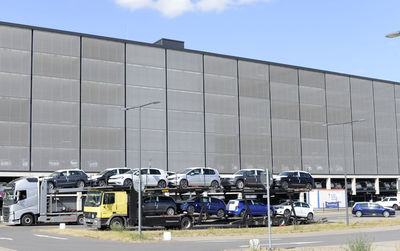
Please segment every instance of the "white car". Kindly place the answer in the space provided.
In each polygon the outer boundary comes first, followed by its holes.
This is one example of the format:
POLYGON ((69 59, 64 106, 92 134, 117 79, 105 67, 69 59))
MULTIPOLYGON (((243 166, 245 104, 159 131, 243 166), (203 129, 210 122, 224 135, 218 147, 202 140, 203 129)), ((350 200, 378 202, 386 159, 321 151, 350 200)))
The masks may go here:
POLYGON ((397 197, 386 197, 381 200, 382 201, 377 201, 376 203, 384 207, 394 208, 392 209, 397 210, 398 210, 400 205, 398 200, 397 197))
MULTIPOLYGON (((297 217, 306 218, 310 221, 313 220, 314 214, 313 207, 311 207, 308 203, 302 202, 293 202, 294 209, 297 217)), ((293 211, 292 213, 292 208, 290 204, 290 202, 286 202, 279 205, 275 206, 274 206, 277 215, 284 215, 285 217, 289 217, 289 215, 295 216, 294 215, 293 211)))
MULTIPOLYGON (((146 187, 155 187, 164 188, 168 186, 167 172, 161 169, 153 168, 142 168, 141 171, 142 183, 146 187)), ((108 184, 113 185, 123 186, 130 187, 132 186, 132 176, 134 180, 138 179, 139 173, 139 169, 134 169, 124 174, 111 176, 108 181, 108 184)))
POLYGON ((190 186, 209 186, 215 188, 219 188, 221 183, 219 173, 216 169, 205 167, 191 167, 178 172, 174 175, 168 176, 168 179, 171 184, 175 186, 179 186, 182 188, 186 188, 190 186))

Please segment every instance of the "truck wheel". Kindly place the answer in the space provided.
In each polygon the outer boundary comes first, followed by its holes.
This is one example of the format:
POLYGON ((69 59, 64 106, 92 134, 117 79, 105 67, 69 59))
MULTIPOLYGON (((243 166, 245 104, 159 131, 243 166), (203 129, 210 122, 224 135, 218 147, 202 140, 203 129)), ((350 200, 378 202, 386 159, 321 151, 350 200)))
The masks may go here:
POLYGON ((285 181, 282 183, 282 187, 284 190, 288 190, 289 186, 287 181, 285 181))
POLYGON ((243 180, 238 180, 236 183, 236 188, 241 189, 245 188, 244 187, 244 183, 243 180))
POLYGON ((48 190, 53 190, 55 187, 54 183, 52 182, 48 182, 47 187, 48 190))
POLYGON ((104 180, 100 180, 98 184, 99 184, 100 187, 106 186, 106 182, 104 180))
POLYGON ((388 211, 384 211, 383 214, 383 216, 387 218, 388 216, 389 218, 389 214, 390 215, 388 211))
POLYGON ((79 215, 77 219, 77 224, 84 225, 85 221, 84 217, 82 216, 84 215, 79 215))
POLYGON ((125 227, 124 224, 123 219, 120 218, 120 217, 117 217, 113 218, 110 222, 110 227, 111 229, 115 228, 119 228, 119 227, 123 228, 125 227))
POLYGON ((166 188, 167 185, 165 180, 160 180, 158 183, 158 187, 161 188, 166 188))
POLYGON ((225 216, 225 210, 221 208, 221 209, 218 210, 216 214, 218 218, 223 219, 225 216))
POLYGON ((79 188, 83 188, 85 185, 84 181, 81 180, 77 182, 77 187, 79 188))
POLYGON ((191 219, 188 217, 183 217, 181 220, 181 225, 180 223, 181 227, 179 228, 184 229, 191 229, 193 224, 191 219))
POLYGON ((180 182, 180 187, 183 188, 187 188, 188 186, 188 181, 186 179, 182 179, 180 182))
POLYGON ((21 220, 21 224, 24 226, 29 226, 33 225, 34 221, 34 219, 33 215, 29 214, 25 214, 25 216, 24 214, 21 220))
POLYGON ((289 218, 290 216, 290 210, 289 209, 285 209, 283 215, 285 216, 283 217, 289 218))
POLYGON ((130 179, 126 179, 123 184, 125 187, 132 187, 132 180, 130 179))
POLYGON ((186 210, 188 214, 193 214, 195 211, 195 207, 193 205, 189 205, 187 208, 187 210, 186 210))
POLYGON ((174 215, 175 213, 175 209, 171 207, 170 207, 166 210, 166 214, 169 215, 174 215))
POLYGON ((398 206, 399 205, 395 204, 391 207, 395 210, 398 210, 398 206))

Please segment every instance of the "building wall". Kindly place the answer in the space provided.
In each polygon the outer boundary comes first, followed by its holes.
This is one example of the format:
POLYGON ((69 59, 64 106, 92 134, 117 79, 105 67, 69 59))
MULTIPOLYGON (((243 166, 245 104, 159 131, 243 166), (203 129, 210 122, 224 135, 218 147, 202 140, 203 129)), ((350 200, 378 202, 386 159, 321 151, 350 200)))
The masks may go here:
POLYGON ((348 174, 370 174, 399 175, 400 87, 395 83, 353 76, 194 51, 169 49, 154 45, 20 26, 0 25, 0 171, 30 171, 41 172, 67 168, 79 168, 91 172, 118 166, 138 167, 140 149, 143 166, 151 166, 175 171, 191 166, 208 166, 217 168, 221 173, 231 173, 244 168, 273 168, 274 174, 286 170, 302 169, 315 174, 343 174, 346 167, 348 174), (139 113, 137 109, 122 111, 123 107, 136 106, 155 101, 161 103, 141 109, 141 149, 139 145, 139 113), (337 126, 323 126, 327 123, 343 122, 365 118, 364 122, 337 126))

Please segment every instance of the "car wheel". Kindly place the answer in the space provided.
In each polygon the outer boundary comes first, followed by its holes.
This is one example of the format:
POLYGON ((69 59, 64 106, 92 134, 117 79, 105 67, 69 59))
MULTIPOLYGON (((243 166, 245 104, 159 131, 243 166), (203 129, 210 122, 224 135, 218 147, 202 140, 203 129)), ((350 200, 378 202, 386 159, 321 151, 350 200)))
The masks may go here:
POLYGON ((188 181, 186 179, 182 179, 180 182, 180 187, 183 188, 187 188, 188 186, 188 181))
POLYGON ((244 187, 244 183, 243 180, 238 180, 236 183, 236 188, 241 189, 245 188, 244 187))
POLYGON ((358 217, 361 217, 362 216, 362 212, 361 211, 357 211, 355 215, 358 217))
POLYGON ((54 183, 52 182, 48 182, 47 186, 48 190, 53 190, 55 187, 54 183))
POLYGON ((84 217, 82 216, 84 215, 79 215, 77 219, 77 224, 82 225, 84 225, 85 221, 84 217))
POLYGON ((34 219, 33 215, 29 214, 25 214, 22 218, 21 220, 21 224, 24 226, 29 226, 33 225, 34 221, 34 219))
POLYGON ((167 184, 165 180, 161 180, 159 181, 157 186, 160 188, 166 188, 167 184))
POLYGON ((221 219, 225 217, 225 210, 223 209, 219 209, 216 214, 218 218, 220 218, 221 219))
POLYGON ((106 182, 104 180, 100 180, 99 183, 100 188, 101 187, 106 186, 106 182))
POLYGON ((170 207, 166 210, 166 214, 169 215, 174 215, 175 213, 175 209, 171 207, 170 207))
POLYGON ((115 217, 111 220, 110 224, 110 228, 113 229, 115 227, 120 227, 124 228, 124 223, 122 218, 118 217, 115 217))
POLYGON ((289 185, 287 181, 283 181, 285 182, 282 182, 282 187, 285 191, 286 190, 289 188, 289 185))
POLYGON ((308 221, 312 221, 313 219, 313 213, 309 212, 311 213, 308 213, 307 218, 308 221))
POLYGON ((307 183, 306 186, 306 190, 311 191, 312 190, 312 186, 311 183, 307 183))
POLYGON ((77 187, 79 188, 83 188, 85 185, 84 181, 81 180, 77 182, 77 187))
POLYGON ((123 184, 125 187, 132 187, 132 180, 130 179, 126 179, 123 184))
POLYGON ((289 209, 285 209, 283 215, 285 216, 283 217, 289 218, 290 216, 290 210, 289 209))
POLYGON ((188 214, 193 214, 195 211, 195 207, 193 205, 189 205, 187 208, 187 210, 186 210, 188 214))
POLYGON ((383 214, 383 216, 387 218, 388 216, 389 218, 390 213, 389 215, 389 211, 384 211, 383 214))
POLYGON ((211 182, 211 187, 216 189, 219 188, 219 184, 218 181, 215 180, 211 182))
POLYGON ((396 204, 394 204, 392 208, 395 210, 398 210, 398 205, 396 204))
POLYGON ((181 229, 191 229, 193 224, 191 219, 189 218, 191 217, 183 217, 181 220, 181 229))

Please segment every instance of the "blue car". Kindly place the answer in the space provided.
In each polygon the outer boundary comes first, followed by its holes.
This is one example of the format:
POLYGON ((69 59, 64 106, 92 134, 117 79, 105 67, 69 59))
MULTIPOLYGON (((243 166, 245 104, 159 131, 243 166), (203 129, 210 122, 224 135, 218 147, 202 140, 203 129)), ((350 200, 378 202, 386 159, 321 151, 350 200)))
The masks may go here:
MULTIPOLYGON (((227 205, 227 215, 240 216, 240 217, 244 216, 246 209, 246 205, 244 200, 243 199, 240 199, 236 200, 230 200, 227 205)), ((267 205, 259 201, 253 200, 247 200, 249 207, 250 212, 247 213, 250 214, 250 213, 254 216, 264 216, 268 214, 268 209, 267 205)), ((274 207, 270 206, 270 211, 272 217, 275 213, 275 211, 274 207)))
POLYGON ((226 209, 226 207, 225 203, 221 200, 216 198, 208 197, 200 197, 202 198, 197 198, 193 200, 188 201, 181 205, 180 206, 181 211, 185 211, 189 214, 198 213, 200 213, 202 207, 202 203, 201 201, 202 199, 205 207, 206 207, 208 215, 215 215, 219 218, 224 218, 226 214, 225 207, 226 209))
POLYGON ((381 216, 388 217, 391 215, 395 215, 395 211, 391 208, 384 207, 378 204, 379 203, 365 202, 361 202, 355 204, 352 209, 352 214, 358 217, 365 216, 381 216))

